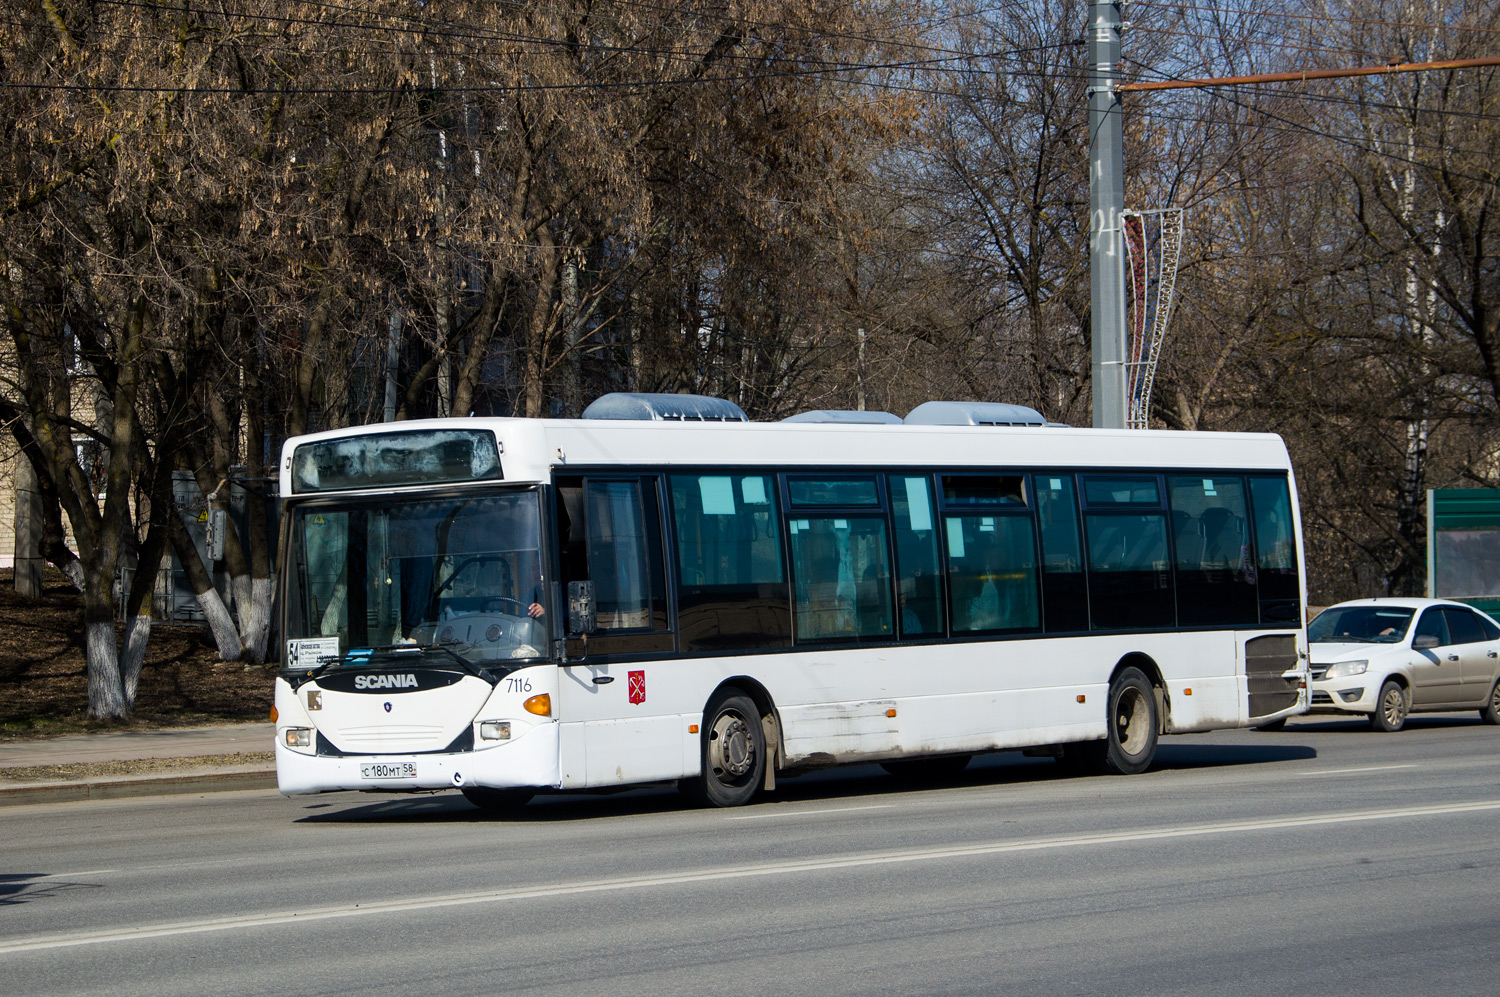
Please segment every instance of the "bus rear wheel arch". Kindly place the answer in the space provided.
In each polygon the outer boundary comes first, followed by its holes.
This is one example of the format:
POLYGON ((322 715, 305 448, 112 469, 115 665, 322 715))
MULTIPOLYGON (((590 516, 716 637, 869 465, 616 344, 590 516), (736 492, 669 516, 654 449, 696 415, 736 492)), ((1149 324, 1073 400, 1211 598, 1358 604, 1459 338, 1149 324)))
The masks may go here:
POLYGON ((704 805, 718 807, 740 806, 750 802, 762 787, 768 758, 767 745, 761 710, 746 692, 734 686, 720 688, 711 698, 705 709, 700 730, 700 774, 683 781, 683 788, 689 796, 704 805))

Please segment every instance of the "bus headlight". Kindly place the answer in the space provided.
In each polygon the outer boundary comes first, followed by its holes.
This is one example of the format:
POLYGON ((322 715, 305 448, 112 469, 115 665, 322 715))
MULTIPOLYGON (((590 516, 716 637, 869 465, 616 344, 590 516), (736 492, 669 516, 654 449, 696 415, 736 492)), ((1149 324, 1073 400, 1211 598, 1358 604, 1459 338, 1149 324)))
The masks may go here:
POLYGON ((1366 673, 1368 665, 1368 660, 1350 660, 1330 665, 1324 677, 1326 679, 1342 678, 1366 673))
POLYGON ((299 748, 306 748, 311 746, 312 728, 291 727, 286 729, 284 733, 284 742, 288 747, 299 748))
POLYGON ((511 724, 507 721, 482 721, 479 725, 479 732, 482 740, 508 740, 511 736, 511 724))

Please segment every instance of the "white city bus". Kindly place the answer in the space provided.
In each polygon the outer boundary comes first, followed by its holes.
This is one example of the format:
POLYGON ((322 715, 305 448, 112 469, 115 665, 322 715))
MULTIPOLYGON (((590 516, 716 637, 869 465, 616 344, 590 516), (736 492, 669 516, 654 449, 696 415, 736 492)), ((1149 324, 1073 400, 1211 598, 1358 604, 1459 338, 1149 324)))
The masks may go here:
POLYGON ((1272 724, 1307 709, 1304 583, 1296 490, 1283 441, 1271 435, 1090 430, 1048 425, 1032 410, 993 404, 927 403, 906 417, 820 412, 779 423, 749 423, 732 403, 692 396, 608 395, 577 420, 467 418, 375 425, 290 439, 279 467, 284 506, 280 593, 286 659, 276 685, 276 761, 281 792, 458 790, 481 808, 513 808, 541 790, 579 791, 674 781, 710 805, 741 805, 782 776, 849 762, 880 762, 905 773, 954 771, 978 753, 1017 748, 1106 772, 1137 773, 1151 765, 1159 734, 1272 724))

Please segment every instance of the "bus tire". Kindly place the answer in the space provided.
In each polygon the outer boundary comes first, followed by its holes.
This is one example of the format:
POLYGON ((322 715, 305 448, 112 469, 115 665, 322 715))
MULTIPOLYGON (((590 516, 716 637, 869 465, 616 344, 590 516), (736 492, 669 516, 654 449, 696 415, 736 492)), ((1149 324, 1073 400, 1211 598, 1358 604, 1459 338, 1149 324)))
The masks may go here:
POLYGON ((1149 679, 1138 668, 1130 667, 1121 671, 1111 684, 1108 697, 1107 732, 1105 741, 1095 742, 1100 771, 1109 774, 1138 774, 1147 770, 1153 761, 1158 737, 1158 722, 1155 691, 1149 679))
POLYGON ((753 701, 738 688, 720 690, 708 703, 701 728, 700 775, 695 779, 684 780, 683 789, 702 806, 729 807, 744 805, 752 800, 763 783, 766 760, 765 738, 760 712, 753 701))
POLYGON ((500 789, 464 786, 461 791, 466 800, 474 806, 490 814, 497 815, 507 815, 512 814, 530 801, 534 794, 531 790, 521 789, 500 789))

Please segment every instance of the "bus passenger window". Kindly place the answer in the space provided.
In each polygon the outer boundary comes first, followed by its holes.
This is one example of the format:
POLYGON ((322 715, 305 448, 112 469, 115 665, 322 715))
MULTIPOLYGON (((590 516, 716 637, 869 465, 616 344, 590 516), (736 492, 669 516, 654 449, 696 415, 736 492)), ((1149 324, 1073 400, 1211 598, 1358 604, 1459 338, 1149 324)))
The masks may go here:
POLYGON ((1081 531, 1073 477, 1069 474, 1049 474, 1044 472, 1033 475, 1040 527, 1043 564, 1042 570, 1043 614, 1046 632, 1053 633, 1088 630, 1088 598, 1083 563, 1081 531))
POLYGON ((789 646, 790 642, 790 600, 781 551, 781 532, 773 478, 764 474, 672 474, 670 481, 674 521, 678 587, 678 619, 680 646, 687 653, 789 646))
POLYGON ((1088 562, 1088 583, 1092 630, 1139 629, 1174 626, 1176 616, 1173 585, 1173 566, 1169 558, 1167 521, 1159 478, 1154 475, 1110 475, 1080 475, 1088 562))
POLYGON ((894 521, 895 551, 898 574, 897 594, 901 635, 907 638, 944 635, 945 631, 941 561, 936 518, 929 476, 890 475, 888 482, 894 521))
POLYGON ((1175 621, 1165 515, 1158 513, 1142 515, 1101 514, 1090 513, 1085 517, 1088 540, 1089 602, 1093 629, 1138 629, 1172 626, 1175 621))
POLYGON ((1236 476, 1196 476, 1172 476, 1168 481, 1176 556, 1177 598, 1177 621, 1180 626, 1255 624, 1258 620, 1253 557, 1249 545, 1248 516, 1243 479, 1236 476))
POLYGON ((818 515, 788 520, 793 573, 794 610, 797 641, 838 642, 893 639, 894 635, 889 560, 884 521, 875 518, 818 515))
POLYGON ((1029 515, 1001 515, 981 516, 947 516, 945 522, 950 586, 950 609, 953 632, 1020 631, 1041 629, 1037 588, 1038 576, 1033 522, 1029 515))

